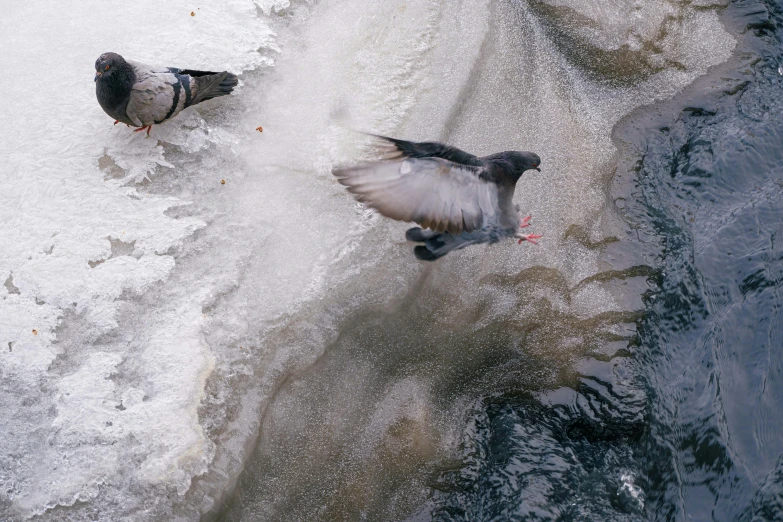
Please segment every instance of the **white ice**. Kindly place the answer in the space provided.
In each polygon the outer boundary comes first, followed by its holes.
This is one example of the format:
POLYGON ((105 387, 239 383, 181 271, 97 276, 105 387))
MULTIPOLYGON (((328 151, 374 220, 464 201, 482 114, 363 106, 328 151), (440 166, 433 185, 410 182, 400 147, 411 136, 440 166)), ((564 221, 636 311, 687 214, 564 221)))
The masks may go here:
MULTIPOLYGON (((195 4, 181 0, 149 2, 14 2, 3 4, 0 20, 0 45, 4 49, 0 87, 5 96, 0 108, 0 224, 0 280, 6 283, 0 296, 0 400, 4 413, 0 426, 0 513, 23 517, 94 498, 121 474, 125 483, 170 484, 185 492, 193 475, 204 471, 211 449, 196 415, 213 357, 199 339, 199 307, 178 310, 176 324, 162 325, 141 353, 112 346, 104 351, 96 341, 118 327, 121 303, 166 281, 175 265, 174 252, 206 222, 196 217, 171 218, 166 212, 189 203, 184 199, 154 193, 126 182, 143 180, 159 169, 175 168, 165 158, 162 144, 113 125, 95 102, 93 60, 109 49, 139 60, 162 65, 241 72, 270 64, 270 57, 258 51, 275 50, 275 37, 251 0, 195 4), (114 378, 128 359, 144 360, 141 381, 122 387, 114 378), (77 342, 65 348, 57 343, 57 329, 71 318, 78 318, 81 331, 77 342), (114 178, 98 165, 115 164, 123 174, 114 178), (77 364, 58 367, 57 358, 77 357, 77 364)), ((228 133, 211 127, 194 112, 169 129, 155 129, 186 152, 232 147, 237 140, 228 133)), ((281 4, 265 2, 267 11, 281 4)))

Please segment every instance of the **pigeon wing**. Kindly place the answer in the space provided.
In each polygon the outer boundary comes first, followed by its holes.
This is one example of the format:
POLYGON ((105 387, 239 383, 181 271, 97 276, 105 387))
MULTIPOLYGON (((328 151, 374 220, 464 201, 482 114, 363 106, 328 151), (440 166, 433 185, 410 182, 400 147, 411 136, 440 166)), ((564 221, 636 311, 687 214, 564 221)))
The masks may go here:
POLYGON ((457 235, 464 231, 470 232, 481 228, 485 219, 496 215, 498 211, 498 187, 493 183, 483 180, 480 176, 486 168, 461 165, 441 158, 408 158, 402 161, 375 163, 353 168, 338 169, 333 172, 340 182, 361 201, 389 218, 404 221, 413 221, 425 228, 457 235))
POLYGON ((186 91, 187 99, 185 107, 187 107, 215 97, 227 95, 231 93, 238 84, 238 80, 237 76, 226 71, 219 72, 205 71, 186 69, 168 68, 168 70, 177 76, 186 91))
POLYGON ((405 157, 417 158, 434 157, 442 158, 462 165, 477 166, 482 166, 481 160, 474 155, 457 148, 437 142, 414 142, 387 137, 386 136, 372 135, 386 142, 385 150, 385 159, 395 159, 405 157))
POLYGON ((126 110, 128 116, 138 127, 162 122, 174 116, 184 108, 186 96, 182 94, 182 84, 178 75, 172 72, 167 68, 157 68, 129 60, 136 76, 136 81, 133 86, 126 110))

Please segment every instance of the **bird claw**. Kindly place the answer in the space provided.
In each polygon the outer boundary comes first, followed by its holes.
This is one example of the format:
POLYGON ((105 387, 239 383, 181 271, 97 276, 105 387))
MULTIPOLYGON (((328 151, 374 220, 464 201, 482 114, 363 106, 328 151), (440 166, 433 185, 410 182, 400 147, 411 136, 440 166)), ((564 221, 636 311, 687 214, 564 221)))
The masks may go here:
POLYGON ((146 133, 148 137, 150 136, 151 126, 152 125, 147 125, 149 126, 143 126, 139 128, 134 130, 133 132, 140 132, 145 130, 145 128, 147 132, 146 133))
MULTIPOLYGON (((518 244, 521 244, 524 240, 537 245, 536 239, 543 237, 541 234, 522 234, 518 230, 514 237, 518 239, 518 244)), ((519 226, 519 230, 529 227, 532 216, 528 215, 520 221, 519 226)))
POLYGON ((542 238, 542 234, 518 234, 514 237, 519 238, 518 244, 520 244, 524 241, 527 241, 533 244, 537 244, 536 239, 542 238))

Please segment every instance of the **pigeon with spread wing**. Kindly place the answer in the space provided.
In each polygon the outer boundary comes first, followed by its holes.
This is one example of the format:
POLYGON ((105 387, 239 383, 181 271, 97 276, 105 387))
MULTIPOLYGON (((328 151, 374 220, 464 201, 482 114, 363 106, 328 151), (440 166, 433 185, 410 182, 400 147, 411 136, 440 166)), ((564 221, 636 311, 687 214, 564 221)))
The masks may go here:
POLYGON ((140 127, 133 132, 146 130, 149 135, 152 124, 159 124, 174 117, 187 107, 200 103, 211 98, 228 95, 238 83, 237 75, 226 72, 215 72, 151 66, 131 60, 126 60, 118 54, 110 52, 102 54, 96 61, 95 68, 96 95, 100 105, 108 115, 115 119, 115 123, 122 122, 130 126, 140 127))
POLYGON ((520 220, 517 207, 512 201, 517 181, 526 170, 538 170, 541 162, 539 156, 531 152, 510 151, 479 157, 450 146, 435 142, 412 142, 379 136, 385 143, 385 161, 348 168, 335 169, 333 173, 341 183, 363 203, 392 219, 415 222, 422 226, 409 229, 406 233, 407 240, 424 244, 415 247, 414 253, 419 260, 433 261, 452 251, 474 244, 495 243, 508 236, 535 244, 539 234, 522 234, 520 230, 529 226, 530 216, 520 220))

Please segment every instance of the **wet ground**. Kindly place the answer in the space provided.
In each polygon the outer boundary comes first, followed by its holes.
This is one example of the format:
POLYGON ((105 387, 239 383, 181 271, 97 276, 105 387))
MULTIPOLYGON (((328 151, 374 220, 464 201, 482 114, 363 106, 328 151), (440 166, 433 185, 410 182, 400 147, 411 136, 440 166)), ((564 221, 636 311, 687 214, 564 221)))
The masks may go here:
MULTIPOLYGON (((781 315, 783 197, 783 68, 779 36, 781 10, 774 3, 734 2, 721 15, 739 42, 734 57, 669 101, 640 109, 617 125, 612 135, 621 157, 609 192, 619 214, 618 235, 583 243, 602 252, 603 271, 574 285, 555 271, 537 265, 510 276, 484 276, 468 300, 445 308, 447 276, 426 272, 395 308, 357 314, 342 323, 340 336, 312 368, 283 387, 262 427, 262 438, 241 479, 239 491, 222 520, 284 519, 355 520, 717 520, 783 520, 783 319, 781 315), (639 304, 582 318, 561 311, 558 300, 569 302, 582 286, 598 281, 641 296, 639 304), (384 403, 405 411, 392 426, 372 428, 372 419, 353 419, 356 398, 375 406, 358 408, 371 413, 384 403), (331 419, 338 410, 347 418, 331 419)), ((622 55, 580 56, 577 47, 571 59, 610 69, 622 55)), ((633 68, 622 81, 635 81, 633 68)))

